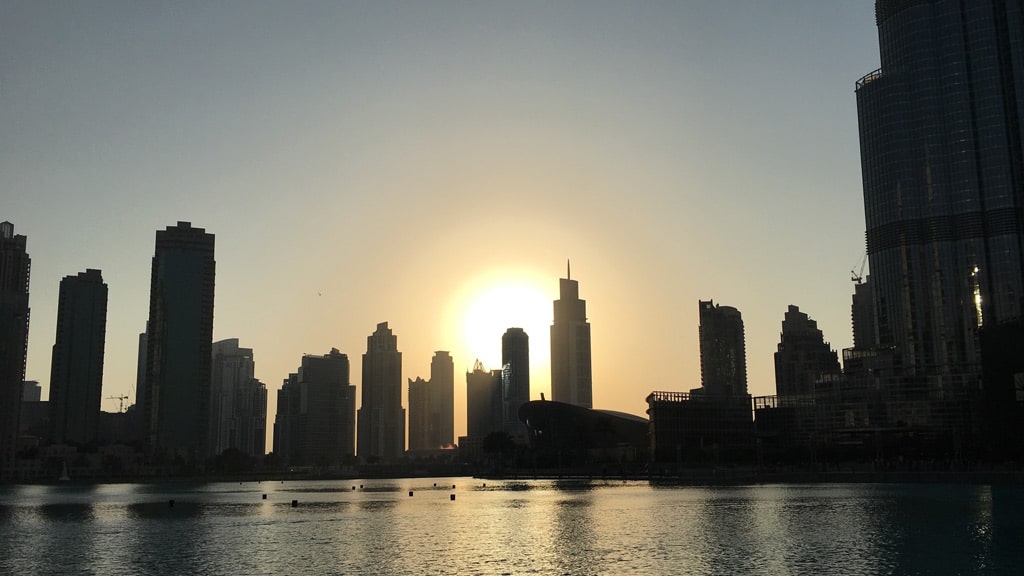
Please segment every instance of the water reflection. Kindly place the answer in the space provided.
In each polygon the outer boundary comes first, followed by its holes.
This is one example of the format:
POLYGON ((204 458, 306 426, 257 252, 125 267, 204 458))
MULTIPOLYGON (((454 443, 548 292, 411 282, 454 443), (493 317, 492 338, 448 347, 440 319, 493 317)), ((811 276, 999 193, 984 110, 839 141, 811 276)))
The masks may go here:
POLYGON ((591 514, 593 494, 584 492, 569 499, 562 499, 557 502, 555 518, 556 522, 554 547, 558 552, 556 557, 559 572, 567 574, 582 574, 595 565, 594 546, 595 540, 592 527, 593 519, 591 514))

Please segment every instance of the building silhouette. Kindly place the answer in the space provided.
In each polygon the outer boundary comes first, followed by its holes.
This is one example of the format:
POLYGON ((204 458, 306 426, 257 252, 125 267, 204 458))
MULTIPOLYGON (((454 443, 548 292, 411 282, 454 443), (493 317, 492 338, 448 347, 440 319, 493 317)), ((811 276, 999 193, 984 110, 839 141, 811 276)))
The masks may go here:
POLYGON ((1024 7, 1019 0, 927 0, 877 0, 876 9, 881 67, 856 81, 867 244, 878 346, 895 350, 900 386, 914 385, 920 394, 937 402, 954 399, 965 389, 976 387, 980 374, 979 328, 1019 318, 1024 312, 1024 59, 1024 7))
POLYGON ((147 324, 146 389, 143 408, 144 438, 148 453, 158 462, 198 463, 208 455, 212 342, 215 274, 214 236, 201 228, 193 228, 189 222, 179 222, 156 233, 156 245, 152 265, 149 320, 147 324))
POLYGON ((75 276, 66 276, 60 283, 55 342, 52 349, 50 388, 50 440, 55 443, 87 443, 98 438, 102 396, 103 370, 108 293, 108 286, 104 283, 100 270, 89 269, 75 276))
POLYGON ((419 377, 409 380, 408 400, 409 420, 409 450, 435 450, 454 444, 454 365, 453 360, 447 351, 437 351, 431 361, 431 377, 428 382, 419 377))
MULTIPOLYGON (((501 430, 501 392, 502 370, 495 370, 487 371, 479 360, 476 360, 473 371, 466 374, 467 390, 467 438, 481 440, 489 433, 501 430)), ((460 447, 464 443, 460 441, 460 447)))
POLYGON ((747 396, 747 374, 746 370, 744 328, 740 312, 734 307, 717 305, 710 301, 699 301, 699 334, 702 389, 693 393, 715 397, 747 396))
POLYGON ((811 319, 796 306, 790 305, 784 317, 778 348, 774 356, 777 394, 781 397, 792 397, 813 398, 816 383, 825 375, 837 375, 841 371, 837 354, 824 339, 822 331, 818 329, 815 321, 811 319))
POLYGON ((397 339, 388 326, 388 322, 378 324, 375 332, 367 338, 367 352, 363 355, 362 368, 362 403, 357 415, 358 429, 358 446, 357 455, 363 462, 389 461, 401 457, 405 449, 405 410, 402 406, 402 388, 401 383, 402 359, 397 347, 397 339))
POLYGON ((586 302, 580 299, 578 281, 572 279, 567 265, 567 277, 559 280, 559 299, 553 302, 554 319, 550 329, 551 365, 551 386, 552 400, 592 409, 591 335, 590 327, 586 315, 586 302))
POLYGON ((279 391, 277 411, 274 427, 274 452, 284 464, 296 466, 322 466, 333 467, 344 464, 354 457, 356 389, 350 382, 350 368, 348 356, 333 348, 328 355, 304 355, 298 372, 290 374, 279 391))
POLYGON ((29 321, 29 295, 30 259, 27 250, 27 238, 23 235, 15 235, 13 223, 5 221, 0 224, 0 478, 10 477, 16 449, 26 364, 29 321))
POLYGON ((265 385, 254 377, 254 362, 252 349, 240 347, 237 337, 212 343, 212 352, 210 442, 210 456, 217 456, 229 449, 234 449, 251 456, 261 457, 265 454, 267 409, 267 393, 265 385))
POLYGON ((853 340, 854 348, 866 349, 878 346, 872 286, 870 276, 865 280, 855 285, 855 291, 852 297, 851 314, 851 320, 853 332, 853 340))
POLYGON ((500 392, 501 396, 501 430, 513 436, 521 436, 525 438, 526 432, 525 427, 519 419, 519 408, 530 400, 529 355, 529 341, 528 336, 522 328, 513 327, 507 329, 502 338, 502 372, 500 392))

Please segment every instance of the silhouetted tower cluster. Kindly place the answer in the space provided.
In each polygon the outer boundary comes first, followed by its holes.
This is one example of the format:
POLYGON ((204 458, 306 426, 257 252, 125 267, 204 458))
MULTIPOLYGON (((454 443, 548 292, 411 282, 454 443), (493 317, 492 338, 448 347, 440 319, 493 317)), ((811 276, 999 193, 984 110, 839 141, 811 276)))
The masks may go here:
POLYGON ((213 346, 211 394, 210 445, 210 456, 218 456, 230 448, 250 456, 262 456, 265 452, 267 393, 265 385, 254 377, 255 366, 252 349, 240 347, 238 338, 216 341, 213 346))
POLYGON ((435 450, 454 443, 454 363, 448 351, 437 351, 431 361, 431 379, 426 381, 419 377, 414 380, 409 380, 408 400, 409 420, 409 450, 435 450))
POLYGON ((335 348, 325 355, 304 355, 298 371, 289 375, 278 393, 277 413, 274 428, 274 453, 281 458, 282 463, 295 466, 337 466, 354 457, 356 387, 350 384, 350 367, 348 357, 335 348))

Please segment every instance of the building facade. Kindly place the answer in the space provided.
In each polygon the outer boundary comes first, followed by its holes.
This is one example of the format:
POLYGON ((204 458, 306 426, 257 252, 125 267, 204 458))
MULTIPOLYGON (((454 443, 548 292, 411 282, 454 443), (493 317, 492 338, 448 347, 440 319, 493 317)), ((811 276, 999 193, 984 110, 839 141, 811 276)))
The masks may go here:
POLYGON ((467 390, 467 437, 481 440, 489 433, 501 430, 501 392, 502 370, 487 371, 478 359, 474 365, 473 371, 466 374, 467 390))
POLYGON ((27 250, 27 238, 23 235, 15 235, 13 223, 5 222, 0 223, 0 479, 8 477, 13 464, 17 441, 28 345, 30 260, 27 250))
POLYGON ((519 418, 519 408, 530 400, 529 347, 529 337, 522 328, 513 327, 506 330, 502 338, 502 373, 500 390, 501 396, 501 430, 513 436, 521 436, 525 438, 526 430, 519 418))
POLYGON ((278 393, 277 413, 274 428, 274 452, 281 462, 294 466, 336 467, 354 459, 356 388, 350 384, 350 368, 348 356, 333 348, 328 355, 304 355, 298 372, 289 375, 278 393))
POLYGON ((388 322, 378 324, 374 333, 367 338, 367 350, 362 359, 362 403, 358 413, 358 445, 357 456, 364 462, 390 461, 401 457, 405 450, 405 410, 402 406, 402 358, 397 346, 397 338, 388 326, 388 322))
POLYGON ((747 396, 747 377, 745 357, 745 341, 743 321, 740 312, 734 307, 717 305, 710 301, 699 301, 699 332, 701 375, 702 388, 700 394, 717 397, 747 396))
POLYGON ((418 378, 408 380, 409 440, 409 451, 437 450, 454 444, 454 363, 448 351, 437 351, 431 361, 431 377, 429 381, 418 378))
POLYGON ((175 462, 196 463, 206 458, 209 448, 210 391, 215 273, 214 236, 201 228, 193 228, 189 222, 180 222, 156 233, 155 253, 152 262, 151 286, 147 341, 145 403, 143 407, 144 439, 149 454, 156 462, 175 462))
POLYGON ((66 276, 60 283, 56 333, 52 354, 49 403, 51 411, 50 422, 50 438, 52 442, 83 444, 98 439, 102 396, 103 371, 108 292, 100 270, 89 269, 75 276, 66 276))
POLYGON ((578 281, 572 280, 567 269, 567 278, 559 280, 559 299, 553 302, 554 319, 550 329, 551 365, 551 386, 552 400, 590 409, 593 407, 592 392, 591 349, 591 331, 586 315, 586 301, 579 298, 579 288, 578 281))
POLYGON ((917 379, 932 399, 949 398, 976 384, 980 376, 979 328, 1022 317, 1024 298, 1024 145, 1024 4, 1019 0, 877 0, 876 11, 881 67, 856 82, 867 243, 878 346, 895 348, 905 379, 917 379))
POLYGON ((811 319, 796 306, 790 305, 784 317, 778 348, 774 356, 777 394, 781 397, 792 397, 813 398, 816 382, 826 375, 838 375, 841 371, 837 352, 831 349, 815 321, 811 319))
POLYGON ((254 377, 254 362, 252 348, 240 348, 238 338, 216 341, 212 347, 210 442, 210 456, 215 457, 230 449, 234 449, 250 456, 261 457, 265 454, 266 441, 267 399, 266 386, 254 377))

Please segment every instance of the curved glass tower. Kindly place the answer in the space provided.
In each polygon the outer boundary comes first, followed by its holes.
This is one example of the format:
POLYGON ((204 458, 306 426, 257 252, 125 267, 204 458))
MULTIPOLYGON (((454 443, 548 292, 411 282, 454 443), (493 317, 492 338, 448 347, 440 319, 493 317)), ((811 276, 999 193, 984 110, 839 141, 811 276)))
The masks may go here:
POLYGON ((896 349, 905 376, 926 378, 933 393, 955 383, 965 384, 977 379, 979 360, 977 333, 981 326, 1020 317, 1024 298, 1024 151, 1024 7, 1021 0, 878 0, 876 6, 881 68, 861 78, 856 84, 861 150, 867 246, 876 315, 877 344, 896 349))

